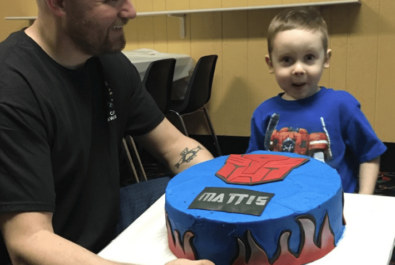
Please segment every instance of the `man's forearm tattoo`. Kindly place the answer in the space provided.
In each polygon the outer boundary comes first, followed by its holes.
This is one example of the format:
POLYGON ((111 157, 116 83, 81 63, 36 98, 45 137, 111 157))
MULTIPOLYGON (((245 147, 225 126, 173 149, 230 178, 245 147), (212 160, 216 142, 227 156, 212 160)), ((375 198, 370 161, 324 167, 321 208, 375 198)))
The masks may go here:
POLYGON ((197 156, 197 151, 198 153, 201 149, 202 150, 204 149, 198 145, 197 147, 190 150, 187 149, 189 148, 185 148, 180 155, 181 157, 181 158, 174 167, 179 168, 181 164, 185 163, 189 163, 192 160, 197 156))

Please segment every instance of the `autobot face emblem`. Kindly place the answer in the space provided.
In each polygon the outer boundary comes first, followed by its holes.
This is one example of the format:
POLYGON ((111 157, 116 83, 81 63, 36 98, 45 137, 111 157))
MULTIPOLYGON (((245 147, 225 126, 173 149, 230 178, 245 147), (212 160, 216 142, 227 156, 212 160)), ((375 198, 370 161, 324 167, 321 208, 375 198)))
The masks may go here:
POLYGON ((282 152, 288 152, 293 153, 295 149, 295 140, 290 138, 287 138, 283 143, 282 148, 282 152))
POLYGON ((290 157, 279 155, 257 154, 249 154, 245 155, 230 155, 225 164, 215 175, 228 183, 250 185, 254 185, 269 182, 282 180, 294 169, 307 162, 310 159, 299 157, 290 157))

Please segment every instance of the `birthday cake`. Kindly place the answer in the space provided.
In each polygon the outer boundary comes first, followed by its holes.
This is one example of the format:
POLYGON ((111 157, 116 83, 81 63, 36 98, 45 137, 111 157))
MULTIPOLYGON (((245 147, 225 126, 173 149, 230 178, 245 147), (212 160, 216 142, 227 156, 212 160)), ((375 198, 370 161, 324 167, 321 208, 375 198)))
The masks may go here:
POLYGON ((258 151, 250 154, 223 156, 194 166, 175 176, 169 183, 166 189, 166 201, 165 206, 169 248, 177 258, 200 259, 209 259, 217 265, 299 265, 317 260, 333 250, 342 236, 345 226, 343 215, 343 193, 340 177, 334 169, 322 162, 308 157, 295 154, 258 151))

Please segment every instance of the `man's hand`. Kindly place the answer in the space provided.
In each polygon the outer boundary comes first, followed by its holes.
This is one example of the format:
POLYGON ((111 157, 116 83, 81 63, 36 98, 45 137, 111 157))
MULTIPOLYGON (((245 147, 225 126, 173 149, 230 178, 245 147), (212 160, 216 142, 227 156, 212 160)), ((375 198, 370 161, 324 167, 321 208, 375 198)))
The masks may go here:
POLYGON ((166 265, 214 265, 214 263, 208 260, 197 260, 179 259, 175 259, 177 260, 173 260, 165 264, 166 265))

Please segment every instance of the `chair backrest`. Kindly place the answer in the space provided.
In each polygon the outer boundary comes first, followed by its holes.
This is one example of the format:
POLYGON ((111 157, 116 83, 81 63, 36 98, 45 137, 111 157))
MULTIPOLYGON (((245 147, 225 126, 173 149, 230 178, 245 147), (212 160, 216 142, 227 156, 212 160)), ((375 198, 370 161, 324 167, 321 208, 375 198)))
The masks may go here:
POLYGON ((154 99, 158 106, 161 111, 165 113, 168 107, 168 101, 171 96, 171 91, 176 60, 172 58, 170 59, 166 59, 154 61, 150 64, 144 76, 143 83, 148 91, 154 99))
POLYGON ((191 113, 203 107, 209 100, 211 95, 211 91, 214 74, 218 55, 208 55, 200 58, 198 61, 190 79, 184 100, 188 102, 185 108, 181 113, 191 113))

